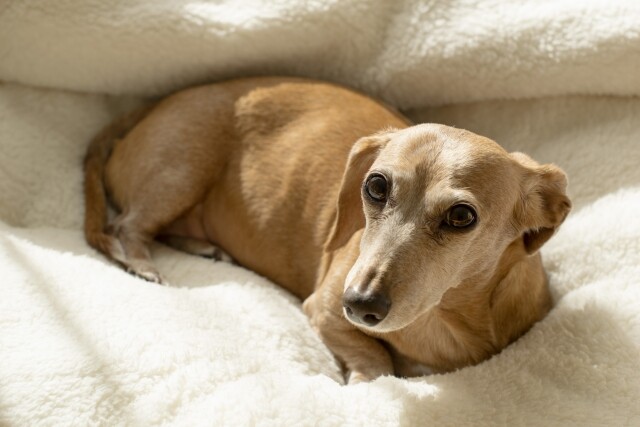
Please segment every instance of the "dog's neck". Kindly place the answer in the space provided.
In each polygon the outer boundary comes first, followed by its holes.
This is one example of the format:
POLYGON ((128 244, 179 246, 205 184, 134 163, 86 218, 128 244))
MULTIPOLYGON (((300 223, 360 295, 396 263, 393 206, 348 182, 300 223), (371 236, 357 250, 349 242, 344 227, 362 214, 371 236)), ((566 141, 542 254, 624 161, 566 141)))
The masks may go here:
POLYGON ((448 371, 456 367, 480 362, 505 346, 526 331, 532 323, 542 318, 550 308, 550 298, 545 275, 539 254, 527 255, 520 238, 510 244, 503 254, 491 278, 472 277, 446 292, 439 303, 402 330, 378 336, 392 346, 391 350, 399 375, 415 372, 414 362, 429 367, 435 372, 448 371))

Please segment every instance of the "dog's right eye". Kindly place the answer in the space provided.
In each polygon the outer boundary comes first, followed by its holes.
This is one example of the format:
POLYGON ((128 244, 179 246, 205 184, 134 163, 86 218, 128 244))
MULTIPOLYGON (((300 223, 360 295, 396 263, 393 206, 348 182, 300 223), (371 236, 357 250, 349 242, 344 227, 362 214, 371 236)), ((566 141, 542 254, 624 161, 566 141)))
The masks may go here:
POLYGON ((386 202, 387 198, 388 190, 388 184, 387 180, 383 175, 378 173, 374 173, 369 176, 366 181, 364 187, 364 191, 367 196, 371 199, 376 202, 382 203, 386 202))
POLYGON ((476 213, 473 208, 465 204, 459 204, 452 207, 447 213, 445 219, 445 223, 449 226, 460 229, 469 227, 476 223, 476 213))

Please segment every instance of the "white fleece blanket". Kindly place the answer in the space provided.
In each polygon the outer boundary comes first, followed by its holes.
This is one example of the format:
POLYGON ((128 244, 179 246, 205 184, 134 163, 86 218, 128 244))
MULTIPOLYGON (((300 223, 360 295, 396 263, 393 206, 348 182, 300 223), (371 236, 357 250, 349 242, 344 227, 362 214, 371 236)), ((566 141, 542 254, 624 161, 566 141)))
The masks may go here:
POLYGON ((628 96, 640 94, 640 4, 635 1, 395 1, 331 1, 313 2, 146 0, 55 0, 0 1, 0 124, 0 425, 391 425, 640 425, 640 99, 628 96), (368 384, 345 387, 331 354, 312 331, 295 298, 245 269, 182 254, 157 244, 152 250, 160 270, 174 286, 162 287, 133 278, 88 248, 80 231, 83 213, 81 160, 88 141, 105 123, 140 100, 131 96, 161 95, 193 84, 247 74, 284 74, 317 77, 351 85, 411 111, 412 118, 458 126, 492 137, 511 150, 524 150, 540 161, 554 161, 568 171, 575 208, 560 231, 542 250, 555 301, 554 310, 525 336, 486 363, 453 373, 408 380, 385 377, 368 384))

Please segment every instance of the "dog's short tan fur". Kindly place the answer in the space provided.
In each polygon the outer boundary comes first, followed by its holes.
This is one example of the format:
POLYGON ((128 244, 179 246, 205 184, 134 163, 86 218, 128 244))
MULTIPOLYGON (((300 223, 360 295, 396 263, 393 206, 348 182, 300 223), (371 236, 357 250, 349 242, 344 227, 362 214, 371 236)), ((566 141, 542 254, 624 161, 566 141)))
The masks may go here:
POLYGON ((305 300, 303 306, 315 329, 351 373, 351 381, 369 380, 385 374, 418 375, 422 365, 440 373, 483 361, 523 334, 550 309, 550 298, 538 248, 552 235, 570 210, 564 172, 552 165, 540 165, 521 153, 509 154, 492 141, 466 131, 430 124, 408 127, 408 120, 366 97, 329 84, 300 79, 258 78, 236 80, 182 91, 151 107, 118 120, 94 139, 86 158, 86 237, 90 244, 134 273, 152 281, 162 281, 148 253, 148 243, 155 237, 189 252, 220 258, 227 253, 238 263, 263 275, 305 300), (388 315, 374 327, 348 320, 343 309, 343 295, 347 289, 358 294, 389 297, 388 315), (373 203, 361 192, 364 179, 373 171, 390 177, 389 198, 384 205, 373 203), (476 225, 462 231, 444 227, 443 220, 452 206, 462 203, 472 206, 477 214, 476 225), (107 225, 106 193, 121 214, 107 225))

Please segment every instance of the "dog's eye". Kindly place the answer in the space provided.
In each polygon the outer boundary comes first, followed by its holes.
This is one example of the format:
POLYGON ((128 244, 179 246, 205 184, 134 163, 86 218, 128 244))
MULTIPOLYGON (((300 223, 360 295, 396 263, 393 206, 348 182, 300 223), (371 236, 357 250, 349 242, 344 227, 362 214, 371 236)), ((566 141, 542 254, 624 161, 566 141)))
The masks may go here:
POLYGON ((369 198, 377 202, 385 202, 387 198, 388 186, 387 180, 384 176, 380 174, 374 173, 369 176, 366 181, 364 187, 365 192, 369 198))
POLYGON ((458 228, 465 228, 470 226, 474 224, 476 220, 476 214, 474 210, 469 206, 464 204, 460 204, 452 207, 447 213, 445 220, 446 224, 453 227, 458 228))

